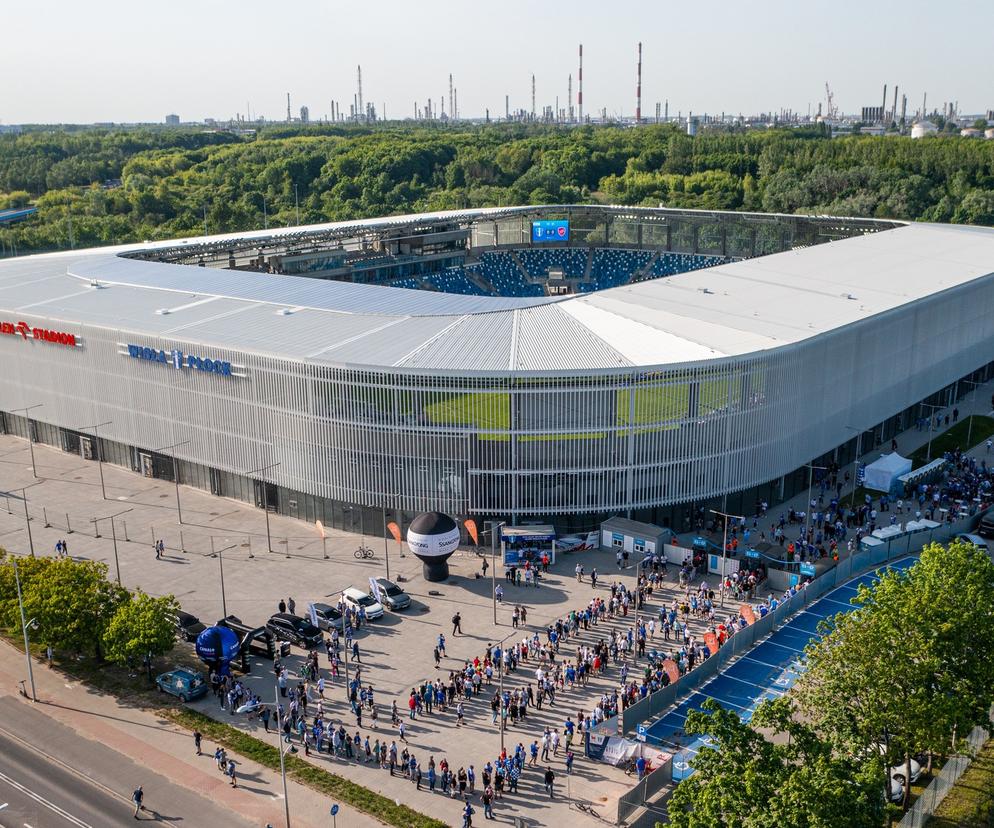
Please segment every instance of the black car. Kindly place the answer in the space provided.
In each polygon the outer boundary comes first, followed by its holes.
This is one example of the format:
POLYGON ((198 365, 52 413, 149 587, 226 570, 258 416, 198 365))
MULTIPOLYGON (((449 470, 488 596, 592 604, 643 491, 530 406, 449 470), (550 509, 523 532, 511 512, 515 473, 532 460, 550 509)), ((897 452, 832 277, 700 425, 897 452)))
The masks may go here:
POLYGON ((178 636, 184 640, 190 642, 195 642, 200 634, 206 629, 206 625, 201 622, 196 616, 182 611, 178 611, 175 616, 175 620, 178 636))
POLYGON ((314 608, 318 623, 319 629, 329 631, 334 628, 341 630, 342 620, 342 613, 337 607, 324 603, 315 603, 314 608))
POLYGON ((318 646, 323 641, 322 631, 306 619, 287 613, 277 613, 270 618, 265 627, 279 640, 291 643, 306 649, 311 649, 318 646))

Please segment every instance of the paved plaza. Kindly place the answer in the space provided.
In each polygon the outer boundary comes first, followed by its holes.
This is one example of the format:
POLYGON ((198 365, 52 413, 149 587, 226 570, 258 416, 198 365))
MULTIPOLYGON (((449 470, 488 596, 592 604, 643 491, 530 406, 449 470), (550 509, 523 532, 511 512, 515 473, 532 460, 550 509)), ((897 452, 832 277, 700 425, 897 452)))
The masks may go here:
MULTIPOLYGON (((19 554, 29 553, 21 488, 25 485, 35 554, 52 554, 57 540, 67 539, 71 556, 106 561, 112 578, 119 566, 123 584, 156 595, 173 593, 185 609, 210 624, 226 612, 261 625, 276 611, 279 600, 294 597, 299 615, 311 601, 337 602, 338 592, 352 584, 367 588, 369 577, 387 572, 383 538, 365 538, 376 557, 359 561, 352 556, 363 537, 334 531, 323 541, 315 527, 290 518, 270 515, 273 552, 268 551, 264 513, 251 506, 180 486, 183 523, 178 523, 175 487, 169 482, 143 478, 126 470, 103 465, 106 500, 102 498, 98 464, 41 444, 34 447, 39 482, 35 485, 27 442, 7 435, 0 438, 0 489, 12 494, 0 503, 0 545, 19 554), (155 559, 152 537, 166 541, 164 559, 155 559)), ((457 728, 454 709, 409 721, 406 702, 411 689, 427 679, 443 678, 501 640, 520 641, 538 631, 544 642, 547 624, 587 605, 594 595, 607 599, 612 581, 634 587, 635 568, 619 572, 612 552, 590 552, 563 556, 538 587, 514 586, 498 577, 505 594, 494 624, 491 578, 478 578, 481 561, 472 551, 459 551, 450 560, 452 575, 445 584, 429 584, 422 578, 420 561, 389 541, 390 573, 412 595, 413 607, 401 613, 389 613, 358 632, 363 683, 375 687, 379 718, 376 729, 365 716, 361 734, 390 741, 398 737, 388 714, 395 699, 406 725, 408 746, 427 771, 428 758, 447 759, 453 771, 474 765, 477 775, 477 823, 484 817, 479 799, 481 768, 501 752, 501 734, 491 723, 491 687, 466 704, 465 726, 457 728), (598 587, 576 581, 575 563, 599 570, 598 587), (433 649, 440 631, 446 634, 447 651, 439 670, 434 667, 433 649), (511 617, 515 603, 527 609, 527 623, 514 630, 511 617), (450 619, 456 611, 461 613, 463 634, 453 636, 450 619)), ((578 739, 573 773, 567 785, 562 748, 550 764, 557 775, 555 799, 545 796, 541 777, 546 765, 524 771, 517 795, 505 793, 494 809, 499 822, 517 815, 542 825, 564 824, 571 819, 595 821, 569 805, 568 798, 595 804, 606 817, 614 813, 616 798, 634 783, 622 771, 586 760, 578 739)), ((620 668, 613 664, 604 675, 592 678, 587 687, 557 693, 556 705, 530 710, 526 723, 509 727, 503 741, 510 752, 520 741, 526 748, 549 727, 561 733, 566 716, 590 715, 601 695, 617 688, 620 668)), ((376 767, 312 754, 312 761, 452 824, 459 824, 461 808, 457 800, 414 790, 413 784, 376 767)), ((332 682, 323 651, 319 663, 327 682, 325 716, 354 734, 356 722, 347 702, 344 679, 332 682)), ((633 626, 634 612, 591 628, 562 647, 560 661, 574 655, 577 644, 592 644, 633 626)), ((276 692, 271 662, 253 659, 247 685, 268 700, 276 692)), ((675 569, 671 567, 665 590, 657 590, 647 608, 654 613, 678 593, 675 569)), ((536 663, 529 661, 504 680, 509 689, 534 684, 536 663)), ((260 731, 262 725, 231 717, 205 698, 196 707, 231 722, 260 731)), ((295 647, 289 663, 292 670, 301 663, 301 651, 295 647)), ((704 622, 691 621, 699 636, 704 622)), ((649 648, 663 645, 659 633, 649 648)))

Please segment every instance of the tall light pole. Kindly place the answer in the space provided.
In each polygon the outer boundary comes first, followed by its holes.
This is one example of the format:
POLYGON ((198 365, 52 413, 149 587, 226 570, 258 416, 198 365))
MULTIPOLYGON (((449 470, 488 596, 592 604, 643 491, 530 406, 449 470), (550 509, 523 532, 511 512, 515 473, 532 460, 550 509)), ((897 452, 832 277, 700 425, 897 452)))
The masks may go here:
POLYGON ((223 571, 223 552, 236 547, 238 544, 230 544, 215 552, 214 545, 214 536, 210 536, 211 550, 211 557, 217 557, 219 561, 220 584, 222 603, 222 617, 227 617, 225 591, 223 571))
POLYGON ((496 537, 499 530, 506 525, 505 520, 497 523, 490 522, 490 529, 484 530, 484 533, 490 533, 491 537, 492 557, 491 563, 492 581, 492 592, 493 612, 494 626, 498 624, 497 616, 496 581, 496 537))
POLYGON ((33 538, 31 530, 26 490, 35 486, 40 485, 44 482, 40 480, 23 488, 11 490, 12 491, 20 491, 22 495, 29 547, 31 557, 35 557, 35 553, 33 543, 33 538))
POLYGON ((850 510, 854 509, 854 504, 855 492, 857 487, 858 465, 861 452, 861 439, 864 429, 857 427, 847 425, 846 428, 857 432, 857 445, 853 463, 854 467, 853 472, 853 487, 850 499, 850 510))
POLYGON ((926 462, 930 461, 931 455, 930 456, 933 427, 932 413, 936 410, 940 410, 946 406, 941 405, 920 403, 921 407, 929 409, 929 416, 928 420, 929 426, 929 434, 927 446, 927 451, 926 462))
POLYGON ((99 427, 110 425, 114 421, 107 421, 97 424, 79 427, 80 431, 92 430, 94 435, 94 447, 96 452, 100 477, 102 496, 105 501, 107 499, 105 486, 104 475, 102 469, 102 454, 100 447, 98 432, 99 427))
POLYGON ((724 608, 726 568, 728 522, 729 518, 734 518, 740 520, 744 520, 744 516, 733 515, 710 508, 709 512, 724 517, 724 522, 722 552, 722 561, 720 595, 720 606, 724 608))
POLYGON ((385 557, 386 575, 386 579, 390 580, 389 559, 389 548, 386 517, 386 508, 384 504, 382 508, 383 522, 383 532, 385 557))
MULTIPOLYGON (((267 547, 269 552, 273 552, 272 547, 269 515, 268 490, 268 486, 264 475, 263 474, 260 481, 263 487, 263 506, 265 514, 267 539, 267 547)), ((281 465, 281 462, 276 462, 265 466, 245 472, 245 476, 257 473, 262 473, 281 465)))
POLYGON ((805 464, 809 469, 809 482, 807 500, 805 512, 805 524, 804 543, 807 544, 807 540, 810 528, 810 520, 812 508, 811 503, 812 499, 813 473, 814 469, 823 470, 827 470, 827 467, 816 466, 811 463, 805 464))
POLYGON ((33 675, 33 667, 30 653, 29 642, 28 627, 35 624, 34 618, 30 622, 26 621, 21 586, 19 578, 19 570, 16 557, 12 557, 17 591, 18 601, 23 633, 26 660, 29 680, 31 688, 31 700, 37 702, 35 685, 33 675))
POLYGON ((190 444, 191 440, 187 440, 153 450, 156 452, 171 450, 171 455, 173 463, 173 467, 175 490, 178 518, 178 523, 183 524, 180 497, 178 465, 175 450, 177 447, 190 444))
POLYGON ((31 420, 28 416, 29 411, 43 406, 43 403, 41 403, 17 409, 10 409, 15 413, 23 411, 28 425, 28 436, 33 475, 36 478, 38 478, 33 447, 33 437, 31 427, 31 420))
MULTIPOLYGON (((968 415, 968 433, 965 451, 969 451, 971 447, 972 429, 972 425, 973 415, 968 415)), ((960 381, 971 386, 970 390, 964 397, 964 402, 976 388, 984 384, 970 380, 962 380, 960 381)))
POLYGON ((280 765, 283 788, 283 795, 285 807, 285 814, 286 828, 290 828, 290 817, 286 776, 284 748, 282 738, 282 723, 278 714, 280 703, 279 685, 277 680, 275 686, 274 709, 277 713, 277 723, 276 732, 279 754, 280 752, 280 765))
POLYGON ((116 536, 116 529, 114 521, 116 518, 133 510, 133 508, 129 508, 109 516, 91 519, 95 527, 100 520, 109 519, 111 523, 112 537, 116 574, 116 579, 119 586, 121 585, 121 581, 117 541, 116 536))

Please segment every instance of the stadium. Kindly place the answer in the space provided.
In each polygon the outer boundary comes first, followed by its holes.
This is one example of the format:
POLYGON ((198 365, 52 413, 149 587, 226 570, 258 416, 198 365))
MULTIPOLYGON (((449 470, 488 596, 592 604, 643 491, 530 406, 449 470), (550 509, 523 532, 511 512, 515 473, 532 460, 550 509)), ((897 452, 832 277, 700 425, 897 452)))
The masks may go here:
POLYGON ((331 527, 378 534, 388 518, 406 523, 423 510, 522 524, 541 519, 566 532, 591 528, 609 514, 684 530, 709 505, 748 515, 760 499, 774 504, 808 486, 807 464, 851 463, 859 440, 864 451, 914 423, 928 403, 948 404, 991 376, 994 339, 994 230, 876 220, 584 205, 482 209, 384 218, 14 258, 0 262, 0 429, 77 453, 331 527))

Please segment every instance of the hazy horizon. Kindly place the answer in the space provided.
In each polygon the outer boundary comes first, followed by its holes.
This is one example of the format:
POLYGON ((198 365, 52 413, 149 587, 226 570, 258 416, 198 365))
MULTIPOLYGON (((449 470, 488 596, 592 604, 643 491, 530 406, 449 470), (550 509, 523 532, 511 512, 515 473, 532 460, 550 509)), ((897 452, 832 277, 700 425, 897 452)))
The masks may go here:
POLYGON ((356 65, 362 65, 363 98, 391 119, 412 117, 428 96, 448 111, 448 75, 452 72, 461 117, 503 117, 506 93, 512 109, 531 109, 531 75, 536 75, 536 106, 567 106, 568 75, 573 74, 573 103, 578 90, 577 45, 584 43, 584 114, 633 115, 635 107, 635 53, 638 40, 643 44, 642 116, 653 118, 656 102, 669 101, 669 113, 752 114, 783 109, 816 113, 828 80, 842 112, 880 104, 884 82, 890 108, 896 83, 913 115, 927 90, 929 110, 955 100, 964 115, 994 109, 994 84, 986 50, 950 47, 994 27, 994 5, 955 0, 939 5, 918 0, 866 3, 818 0, 801 5, 778 0, 745 5, 727 2, 681 8, 679 17, 659 6, 579 0, 569 5, 538 7, 512 1, 489 11, 430 1, 414 5, 393 0, 357 7, 301 0, 290 13, 275 13, 271 4, 250 0, 237 4, 178 0, 166 8, 103 0, 89 6, 58 0, 48 4, 16 4, 6 9, 8 72, 17 76, 0 91, 0 123, 160 122, 171 112, 188 122, 250 114, 278 121, 286 118, 286 93, 290 91, 293 117, 307 104, 312 121, 328 116, 333 98, 347 116, 356 90, 356 65))

